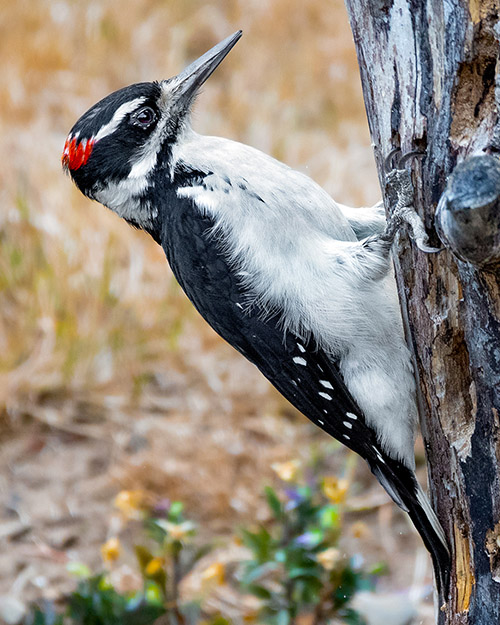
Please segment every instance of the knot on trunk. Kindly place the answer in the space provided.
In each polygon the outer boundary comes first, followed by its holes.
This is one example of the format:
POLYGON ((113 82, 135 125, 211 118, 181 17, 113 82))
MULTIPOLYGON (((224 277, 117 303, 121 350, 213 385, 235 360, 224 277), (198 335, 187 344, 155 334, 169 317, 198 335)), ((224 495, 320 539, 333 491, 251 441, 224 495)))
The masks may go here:
POLYGON ((489 268, 500 264, 500 159, 490 155, 482 155, 468 158, 457 166, 450 176, 446 189, 439 202, 436 213, 436 229, 442 242, 459 258, 481 268, 489 268))

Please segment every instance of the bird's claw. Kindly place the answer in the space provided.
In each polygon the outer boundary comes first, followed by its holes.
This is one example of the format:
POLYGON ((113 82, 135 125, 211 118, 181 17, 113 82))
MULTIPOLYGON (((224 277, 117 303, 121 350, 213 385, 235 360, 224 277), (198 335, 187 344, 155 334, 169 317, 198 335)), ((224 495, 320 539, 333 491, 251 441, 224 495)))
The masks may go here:
POLYGON ((437 253, 444 248, 435 248, 428 245, 428 236, 421 218, 414 209, 414 190, 410 172, 404 168, 409 159, 418 156, 425 156, 424 152, 414 151, 403 154, 399 148, 394 148, 384 160, 386 194, 394 208, 390 213, 385 235, 387 239, 393 237, 401 224, 406 223, 410 227, 415 243, 420 251, 427 253, 437 253))
POLYGON ((406 206, 401 209, 399 216, 399 220, 405 222, 410 227, 413 239, 419 250, 425 253, 439 253, 444 248, 438 248, 428 245, 428 236, 425 230, 424 224, 420 216, 416 212, 412 206, 406 206))
POLYGON ((384 172, 386 176, 390 173, 395 170, 404 170, 407 162, 411 158, 420 156, 425 157, 425 152, 415 150, 405 153, 402 152, 400 148, 394 148, 388 154, 384 161, 384 172))

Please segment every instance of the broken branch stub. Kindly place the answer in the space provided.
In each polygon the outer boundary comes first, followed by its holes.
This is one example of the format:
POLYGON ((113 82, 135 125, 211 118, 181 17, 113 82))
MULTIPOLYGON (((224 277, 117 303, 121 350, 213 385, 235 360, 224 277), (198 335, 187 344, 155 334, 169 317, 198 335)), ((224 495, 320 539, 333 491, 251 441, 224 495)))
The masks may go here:
POLYGON ((435 220, 436 229, 441 240, 458 258, 480 268, 490 268, 500 264, 500 159, 487 154, 468 158, 458 165, 451 174, 446 188, 438 204, 435 220))

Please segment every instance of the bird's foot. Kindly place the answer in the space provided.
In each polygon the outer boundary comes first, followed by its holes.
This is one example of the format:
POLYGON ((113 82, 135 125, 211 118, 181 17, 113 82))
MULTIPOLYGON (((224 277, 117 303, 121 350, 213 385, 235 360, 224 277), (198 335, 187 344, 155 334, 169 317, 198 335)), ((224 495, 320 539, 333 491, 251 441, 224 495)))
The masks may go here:
POLYGON ((443 248, 435 248, 428 245, 428 236, 421 218, 414 209, 414 191, 410 171, 404 168, 406 163, 411 157, 423 156, 422 152, 413 151, 403 155, 399 149, 393 149, 385 160, 385 176, 386 195, 393 207, 389 214, 386 228, 382 236, 387 241, 393 241, 396 233, 404 223, 409 226, 414 240, 418 248, 425 253, 438 253, 443 248))

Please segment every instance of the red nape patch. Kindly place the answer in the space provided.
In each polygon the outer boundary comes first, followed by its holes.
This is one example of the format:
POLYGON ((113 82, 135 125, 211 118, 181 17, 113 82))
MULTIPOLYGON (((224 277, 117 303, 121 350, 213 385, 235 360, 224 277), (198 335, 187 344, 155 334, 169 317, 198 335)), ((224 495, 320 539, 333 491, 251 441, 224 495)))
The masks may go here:
POLYGON ((72 139, 70 135, 66 140, 62 156, 62 163, 63 167, 73 171, 86 164, 92 152, 95 141, 94 139, 84 140, 78 143, 76 137, 72 139))

